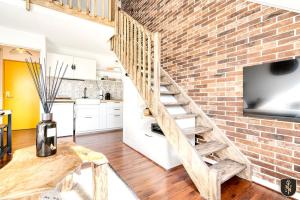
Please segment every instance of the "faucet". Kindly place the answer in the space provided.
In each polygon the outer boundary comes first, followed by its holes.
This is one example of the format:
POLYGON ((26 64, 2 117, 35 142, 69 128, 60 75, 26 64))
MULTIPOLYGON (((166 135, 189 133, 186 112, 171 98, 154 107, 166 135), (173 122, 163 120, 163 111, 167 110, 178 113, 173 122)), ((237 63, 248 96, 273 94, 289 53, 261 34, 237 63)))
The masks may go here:
POLYGON ((87 88, 85 86, 84 91, 84 96, 83 97, 84 99, 88 98, 86 94, 87 92, 87 88))

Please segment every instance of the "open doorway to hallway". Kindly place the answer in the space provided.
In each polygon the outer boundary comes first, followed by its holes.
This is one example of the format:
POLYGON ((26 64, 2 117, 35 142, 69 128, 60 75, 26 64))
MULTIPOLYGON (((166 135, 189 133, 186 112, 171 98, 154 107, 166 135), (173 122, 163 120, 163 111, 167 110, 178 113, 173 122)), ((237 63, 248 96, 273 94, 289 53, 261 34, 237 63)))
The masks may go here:
MULTIPOLYGON (((38 95, 33 82, 29 71, 26 64, 25 59, 31 57, 33 60, 38 62, 40 55, 38 51, 20 48, 5 46, 0 46, 0 75, 1 85, 0 90, 2 94, 2 101, 0 102, 3 110, 11 110, 12 114, 12 129, 15 130, 34 129, 39 120, 40 116, 40 107, 38 95)), ((4 123, 7 123, 5 117, 4 119, 4 123)))

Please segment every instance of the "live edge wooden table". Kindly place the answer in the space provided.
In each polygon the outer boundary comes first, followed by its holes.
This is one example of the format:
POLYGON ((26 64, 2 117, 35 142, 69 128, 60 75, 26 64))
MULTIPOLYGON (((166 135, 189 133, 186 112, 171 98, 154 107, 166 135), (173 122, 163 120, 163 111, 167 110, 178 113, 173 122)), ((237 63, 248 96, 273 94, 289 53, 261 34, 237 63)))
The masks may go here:
POLYGON ((36 157, 36 151, 35 146, 25 148, 15 151, 12 161, 7 164, 4 168, 0 169, 0 199, 25 199, 27 200, 38 199, 46 193, 55 189, 59 192, 69 191, 72 186, 72 174, 83 166, 91 166, 93 177, 93 200, 106 200, 108 195, 107 178, 107 174, 108 162, 105 156, 102 154, 77 145, 71 142, 60 142, 58 145, 58 150, 56 154, 52 156, 43 158, 36 157))

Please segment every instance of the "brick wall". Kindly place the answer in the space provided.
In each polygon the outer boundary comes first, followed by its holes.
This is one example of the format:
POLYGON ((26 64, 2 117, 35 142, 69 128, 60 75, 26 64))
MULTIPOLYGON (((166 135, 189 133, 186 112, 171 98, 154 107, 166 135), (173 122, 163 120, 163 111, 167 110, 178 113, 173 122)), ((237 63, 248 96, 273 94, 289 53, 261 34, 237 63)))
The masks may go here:
POLYGON ((242 71, 243 67, 256 64, 291 58, 295 56, 300 56, 300 14, 294 13, 240 0, 224 0, 220 1, 210 0, 203 3, 199 0, 122 0, 122 8, 152 31, 160 31, 162 35, 162 65, 177 83, 185 89, 188 93, 202 108, 206 113, 211 115, 218 125, 249 159, 253 164, 255 176, 273 183, 279 183, 279 178, 292 177, 298 179, 298 187, 300 184, 300 124, 260 118, 245 117, 242 112, 243 106, 242 93, 243 80, 242 71))

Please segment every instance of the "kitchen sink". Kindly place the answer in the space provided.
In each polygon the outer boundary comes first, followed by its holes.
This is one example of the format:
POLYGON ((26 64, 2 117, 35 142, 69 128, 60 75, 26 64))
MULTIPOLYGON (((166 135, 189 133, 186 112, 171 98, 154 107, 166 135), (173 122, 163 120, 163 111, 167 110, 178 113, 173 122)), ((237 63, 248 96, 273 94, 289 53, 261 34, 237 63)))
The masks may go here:
POLYGON ((83 99, 76 99, 75 103, 77 104, 84 105, 99 104, 100 104, 100 99, 85 99, 81 98, 83 99))

